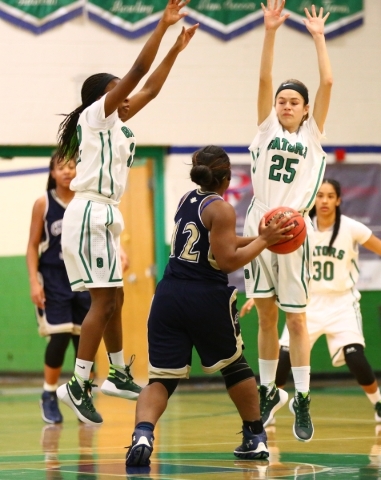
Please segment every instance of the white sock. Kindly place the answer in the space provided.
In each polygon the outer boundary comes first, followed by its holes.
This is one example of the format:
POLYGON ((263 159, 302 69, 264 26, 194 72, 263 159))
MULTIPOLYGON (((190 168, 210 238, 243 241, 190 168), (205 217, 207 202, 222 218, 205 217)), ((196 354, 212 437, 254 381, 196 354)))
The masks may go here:
POLYGON ((304 394, 308 393, 310 388, 310 366, 303 366, 301 367, 292 367, 292 372, 296 391, 301 393, 304 394))
POLYGON ((90 376, 91 369, 94 363, 90 361, 86 361, 78 358, 76 360, 74 373, 77 378, 79 385, 80 383, 80 385, 82 389, 84 385, 84 381, 85 381, 89 380, 90 376))
POLYGON ((108 353, 109 362, 115 367, 117 367, 124 370, 125 366, 124 355, 123 348, 121 351, 113 353, 108 353))
POLYGON ((49 384, 45 381, 43 385, 43 390, 49 392, 55 392, 57 389, 58 388, 58 384, 49 384))
POLYGON ((266 386, 270 390, 275 384, 275 380, 278 363, 278 359, 274 360, 268 360, 258 359, 259 367, 260 381, 261 385, 266 386))
POLYGON ((373 393, 366 393, 366 395, 372 404, 374 405, 378 402, 381 401, 381 394, 379 389, 377 389, 377 391, 373 393))

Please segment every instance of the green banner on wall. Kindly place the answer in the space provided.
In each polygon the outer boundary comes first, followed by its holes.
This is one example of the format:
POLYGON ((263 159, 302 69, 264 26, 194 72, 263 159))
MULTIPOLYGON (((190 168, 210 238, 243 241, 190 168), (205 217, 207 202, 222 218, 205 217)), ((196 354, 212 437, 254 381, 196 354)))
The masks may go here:
POLYGON ((118 33, 130 38, 135 38, 153 30, 160 18, 167 4, 167 0, 88 0, 86 6, 89 18, 117 33, 118 33))
MULTIPOLYGON (((249 0, 192 0, 186 9, 188 16, 184 19, 189 23, 200 23, 200 28, 224 40, 228 40, 249 30, 261 23, 263 15, 259 1, 249 0)), ((154 28, 167 4, 167 0, 87 0, 87 8, 89 18, 116 32, 128 37, 134 38, 146 33, 154 28)))
POLYGON ((260 1, 248 0, 193 0, 189 5, 187 9, 189 15, 184 19, 190 23, 200 23, 200 28, 224 40, 229 40, 263 23, 263 15, 260 1))
POLYGON ((326 23, 325 32, 326 38, 333 38, 357 27, 363 24, 364 14, 363 0, 320 0, 320 2, 315 2, 311 0, 287 0, 285 10, 291 13, 290 17, 286 22, 286 24, 303 32, 308 33, 303 21, 306 17, 303 9, 308 8, 311 13, 311 6, 314 4, 318 13, 321 6, 324 8, 324 13, 331 12, 326 23))
POLYGON ((45 31, 63 23, 83 13, 83 9, 85 0, 0 0, 0 18, 10 22, 18 26, 29 30, 37 34, 43 33, 45 31))

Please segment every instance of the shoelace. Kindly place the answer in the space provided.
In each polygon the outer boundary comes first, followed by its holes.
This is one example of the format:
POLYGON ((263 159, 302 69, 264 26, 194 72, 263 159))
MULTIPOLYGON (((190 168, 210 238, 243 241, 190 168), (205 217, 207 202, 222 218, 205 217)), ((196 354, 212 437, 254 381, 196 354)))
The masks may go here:
POLYGON ((93 414, 96 410, 92 402, 93 395, 92 397, 92 389, 93 387, 97 387, 99 385, 93 384, 93 380, 88 380, 84 382, 84 384, 82 396, 83 401, 87 409, 93 414))
POLYGON ((260 398, 260 406, 262 406, 261 411, 261 416, 263 416, 264 410, 269 401, 268 398, 268 394, 267 387, 259 386, 261 387, 258 387, 260 398))
POLYGON ((131 375, 130 368, 134 361, 136 357, 134 353, 130 358, 130 362, 129 364, 125 366, 125 373, 127 377, 130 381, 133 381, 133 376, 131 375))
POLYGON ((297 416, 297 418, 299 426, 308 428, 310 425, 309 404, 308 397, 304 398, 298 397, 297 403, 294 399, 294 409, 297 416), (296 409, 295 407, 297 404, 298 408, 296 409))

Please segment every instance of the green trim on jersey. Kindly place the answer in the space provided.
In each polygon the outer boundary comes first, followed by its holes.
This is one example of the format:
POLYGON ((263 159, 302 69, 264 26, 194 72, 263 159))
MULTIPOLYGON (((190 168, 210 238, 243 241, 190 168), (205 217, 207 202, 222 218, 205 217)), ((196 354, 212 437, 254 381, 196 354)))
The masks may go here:
POLYGON ((106 226, 106 244, 107 248, 108 262, 109 268, 111 268, 111 261, 112 263, 110 244, 110 233, 108 227, 113 224, 113 213, 111 205, 107 205, 107 218, 105 228, 106 226))
POLYGON ((114 193, 114 181, 112 175, 112 170, 111 170, 113 158, 112 155, 112 147, 111 136, 111 132, 112 131, 108 130, 108 141, 110 156, 109 166, 110 182, 110 190, 111 192, 109 196, 110 198, 114 193))
POLYGON ((114 258, 114 260, 110 275, 109 280, 109 282, 119 282, 123 281, 123 278, 112 278, 115 270, 116 264, 116 258, 114 258))
POLYGON ((98 134, 100 135, 101 145, 101 166, 99 174, 98 191, 98 193, 102 194, 102 185, 103 177, 104 157, 104 144, 103 133, 101 132, 98 134))
POLYGON ((79 283, 83 282, 83 279, 78 279, 80 280, 77 280, 73 282, 70 283, 71 287, 72 286, 79 283))
POLYGON ((323 176, 325 169, 326 164, 325 161, 325 156, 324 158, 323 156, 318 178, 318 179, 316 183, 315 188, 311 197, 308 203, 305 208, 306 209, 308 210, 315 199, 317 191, 321 183, 321 177, 323 176))
POLYGON ((285 307, 300 308, 304 308, 308 305, 307 304, 301 305, 287 304, 283 304, 279 302, 280 306, 285 307))
MULTIPOLYGON (((86 283, 92 283, 93 281, 89 270, 86 264, 86 260, 82 253, 83 249, 83 245, 84 243, 86 220, 88 223, 88 232, 90 229, 89 227, 90 223, 91 201, 88 201, 85 210, 82 223, 80 240, 79 249, 79 254, 80 258, 88 276, 88 280, 83 280, 85 284, 86 283)), ((88 243, 89 253, 91 252, 90 249, 90 236, 88 239, 88 243)))
MULTIPOLYGON (((301 280, 307 299, 308 297, 308 290, 305 281, 305 268, 306 250, 303 242, 303 250, 302 263, 301 280)), ((307 247, 307 250, 308 252, 308 248, 307 247)), ((308 243, 308 238, 307 241, 308 243)), ((308 245, 306 246, 308 247, 308 245)), ((308 253, 307 254, 308 256, 308 253)))

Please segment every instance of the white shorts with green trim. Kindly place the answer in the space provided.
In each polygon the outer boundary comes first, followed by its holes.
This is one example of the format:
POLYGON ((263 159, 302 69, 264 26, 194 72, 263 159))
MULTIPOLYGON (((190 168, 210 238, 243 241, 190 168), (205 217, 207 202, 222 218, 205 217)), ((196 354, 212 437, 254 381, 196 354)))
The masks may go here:
POLYGON ((62 252, 72 291, 81 291, 92 288, 119 287, 123 286, 122 269, 120 255, 120 235, 124 227, 122 214, 115 205, 97 202, 84 198, 74 197, 65 211, 62 229, 62 252))
MULTIPOLYGON (((246 298, 263 298, 275 296, 277 307, 286 312, 306 312, 309 296, 309 285, 312 269, 313 237, 313 227, 309 217, 304 216, 307 228, 307 234, 305 242, 294 252, 283 255, 275 254, 266 249, 251 262, 244 267, 246 298)), ((265 212, 271 210, 255 200, 249 207, 245 221, 244 236, 257 236, 260 221, 265 212)))
MULTIPOLYGON (((333 367, 338 367, 345 364, 344 347, 351 344, 359 344, 365 346, 365 340, 363 335, 362 322, 362 317, 359 302, 360 294, 356 289, 344 292, 319 294, 315 293, 311 296, 311 300, 307 309, 307 327, 310 341, 311 349, 321 335, 326 335, 327 343, 333 367)), ((289 333, 286 325, 279 342, 281 346, 289 346, 289 333)))

